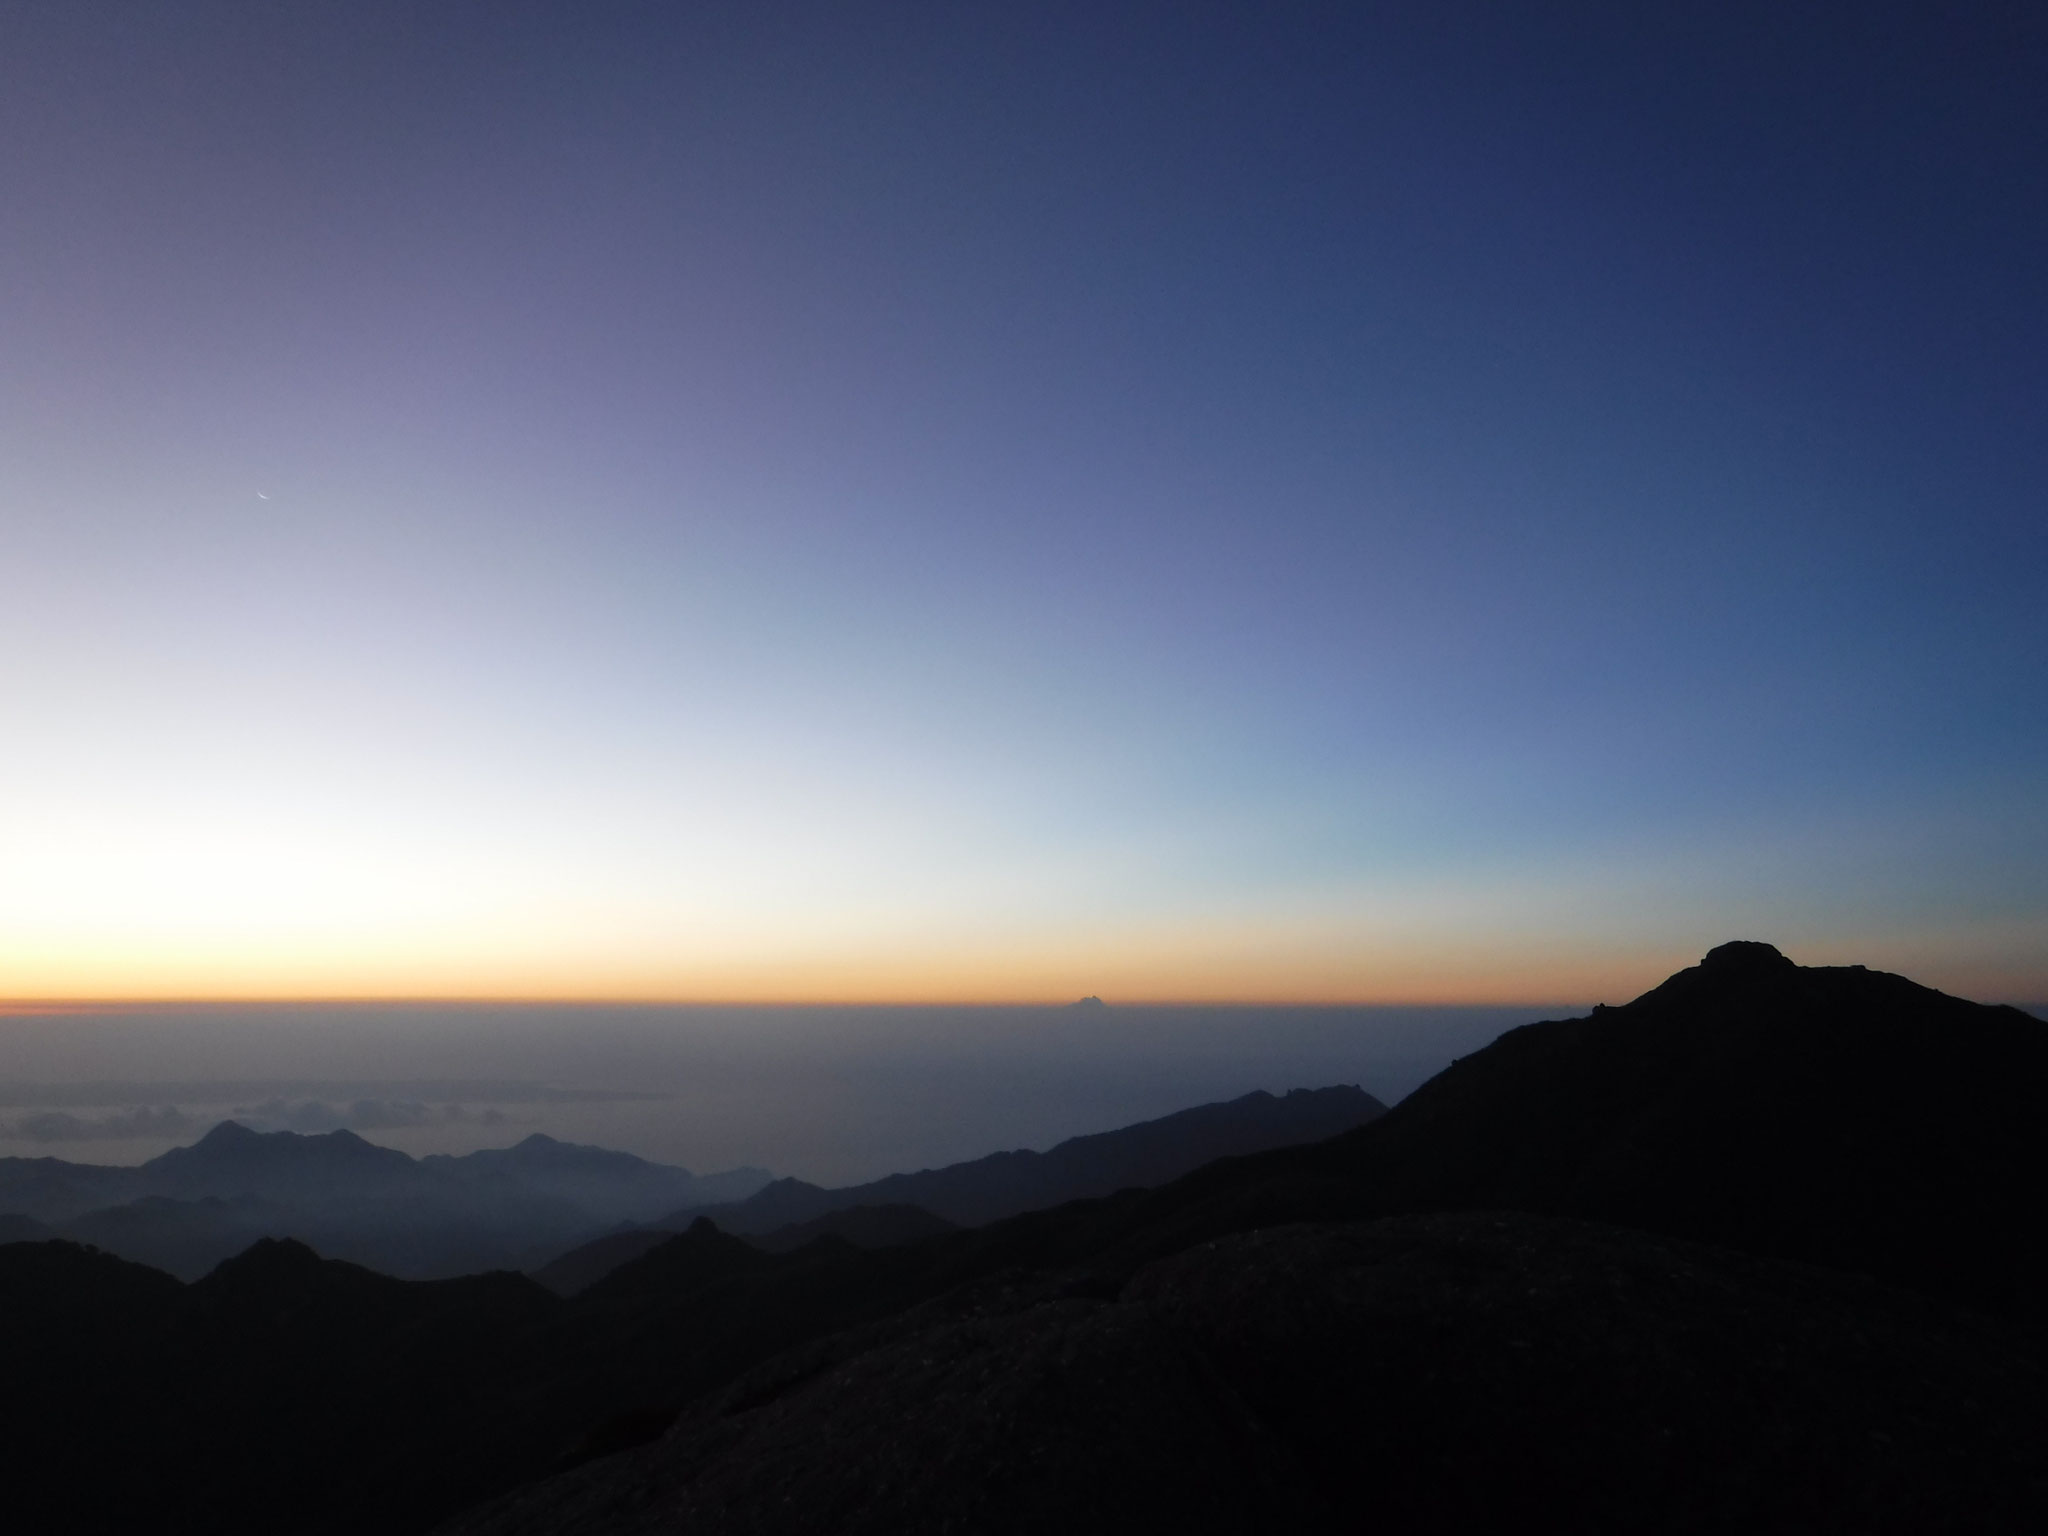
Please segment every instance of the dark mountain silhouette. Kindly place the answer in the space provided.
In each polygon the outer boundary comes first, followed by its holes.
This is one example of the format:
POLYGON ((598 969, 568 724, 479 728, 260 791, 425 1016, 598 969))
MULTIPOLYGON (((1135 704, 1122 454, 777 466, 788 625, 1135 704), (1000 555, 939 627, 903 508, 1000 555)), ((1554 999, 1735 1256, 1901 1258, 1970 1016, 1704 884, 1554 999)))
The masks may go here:
POLYGON ((40 1241, 52 1238, 56 1235, 53 1230, 44 1224, 26 1216, 14 1215, 0 1215, 0 1244, 40 1241))
POLYGON ((2003 1311, 2038 1312, 2048 1294, 2048 1229, 2034 1216, 2048 1190, 2048 1119, 2037 1108, 2048 1079, 2048 1028, 2018 1009, 1975 1004, 1863 967, 1801 968, 1764 943, 1728 944, 1626 1006, 1516 1029, 1436 1076, 1375 1125, 1327 1143, 1206 1170, 1150 1203, 1131 1225, 1132 1256, 1273 1221, 1504 1207, 1605 1221, 1863 1273, 2003 1311))
POLYGON ((828 1190, 793 1179, 778 1180, 738 1204, 675 1214, 664 1225, 705 1213, 731 1232, 764 1233, 856 1206, 914 1205, 961 1226, 979 1225, 1021 1212, 1131 1188, 1163 1184, 1214 1159, 1321 1139, 1369 1122, 1386 1112, 1386 1106, 1354 1086, 1292 1090, 1281 1096, 1259 1091, 1115 1130, 1068 1139, 1043 1153, 1013 1150, 937 1169, 893 1175, 861 1185, 828 1190))
POLYGON ((181 1200, 152 1195, 118 1206, 94 1211, 61 1225, 62 1236, 155 1267, 183 1279, 197 1279, 227 1258, 268 1237, 289 1235, 293 1227, 308 1225, 289 1208, 251 1196, 181 1200))
POLYGON ((916 1242, 957 1230, 958 1225, 912 1204, 864 1205, 835 1210, 816 1218, 746 1238, 755 1246, 769 1252, 790 1252, 823 1237, 840 1238, 859 1248, 885 1248, 916 1242))
MULTIPOLYGON (((842 1239, 853 1247, 865 1249, 893 1247, 956 1231, 956 1225, 915 1206, 856 1206, 741 1240, 749 1247, 765 1253, 788 1253, 823 1238, 842 1239)), ((578 1295, 615 1270, 682 1236, 671 1229, 640 1228, 607 1234, 554 1259, 532 1272, 532 1279, 554 1293, 565 1297, 578 1295)), ((712 1230, 718 1230, 707 1218, 699 1218, 712 1230)))
POLYGON ((296 1243, 263 1242, 189 1287, 159 1272, 68 1242, 0 1245, 0 1291, 9 1307, 0 1360, 10 1391, 0 1395, 0 1444, 8 1449, 7 1516, 20 1530, 315 1531, 419 1528, 444 1511, 519 1478, 535 1451, 517 1432, 536 1412, 503 1350, 539 1335, 559 1301, 517 1275, 409 1283, 319 1258, 296 1243))
POLYGON ((1164 1188, 1032 1214, 942 1241, 921 1285, 952 1298, 784 1358, 685 1413, 658 1443, 550 1483, 456 1526, 477 1536, 593 1529, 804 1530, 1245 1529, 1521 1530, 1536 1509, 1553 1525, 1609 1530, 2029 1530, 2048 1514, 2048 1391, 2039 1336, 1842 1272, 1865 1271, 1937 1296, 2035 1316, 2042 1296, 2040 1200, 2048 1137, 2035 1106, 2048 1079, 2048 1030, 2015 1010, 1982 1007, 1862 969, 1802 970, 1766 945, 1736 944, 1626 1006, 1518 1030, 1445 1072, 1378 1122, 1322 1143, 1222 1161, 1164 1188), (978 1274, 1052 1276, 962 1316, 978 1274))
POLYGON ((761 1249, 719 1229, 709 1219, 699 1218, 684 1232, 672 1236, 598 1281, 583 1295, 598 1302, 641 1296, 675 1299, 736 1276, 759 1272, 768 1262, 761 1249))
POLYGON ((566 1297, 577 1294, 622 1265, 667 1242, 678 1234, 668 1228, 634 1228, 629 1230, 610 1233, 574 1248, 530 1271, 534 1280, 555 1294, 566 1297))
POLYGON ((1011 1276, 965 1288, 887 1323, 769 1363, 691 1408, 660 1440, 521 1492, 444 1527, 444 1536, 705 1533, 1131 1532, 1523 1532, 1533 1527, 1582 1531, 1823 1532, 2027 1531, 2044 1511, 2043 1374, 1998 1328, 1867 1282, 1622 1230, 1514 1213, 1287 1227, 1234 1236, 1149 1266, 1112 1294, 1011 1276))
MULTIPOLYGON (((1386 1112, 1384 1104, 1353 1086, 1291 1090, 1280 1097, 1261 1090, 1112 1131, 1068 1139, 1045 1152, 1010 1151, 934 1170, 894 1175, 865 1184, 830 1190, 792 1177, 771 1181, 741 1202, 678 1210, 654 1224, 659 1231, 676 1232, 707 1216, 725 1230, 760 1239, 780 1251, 832 1232, 862 1247, 885 1246, 956 1226, 979 1225, 1011 1214, 1132 1188, 1163 1184, 1216 1158, 1313 1141, 1368 1122, 1386 1112), (910 1218, 857 1218, 835 1224, 833 1215, 863 1208, 916 1209, 937 1223, 910 1218)), ((612 1232, 535 1268, 552 1290, 571 1295, 655 1244, 612 1232)))
POLYGON ((17 1449, 7 1508, 27 1525, 76 1531, 419 1532, 477 1505, 449 1529, 473 1536, 639 1530, 1380 1530, 2003 1531, 2048 1529, 2048 1377, 2039 1312, 2041 1022, 1856 969, 1800 969, 1760 946, 1725 949, 1628 1006, 1509 1032, 1373 1123, 1322 1142, 1221 1160, 1160 1188, 1127 1190, 889 1248, 864 1249, 830 1235, 772 1254, 706 1222, 665 1240, 566 1302, 516 1275, 428 1283, 393 1281, 272 1243, 190 1286, 60 1242, 0 1245, 2 1444, 17 1449))

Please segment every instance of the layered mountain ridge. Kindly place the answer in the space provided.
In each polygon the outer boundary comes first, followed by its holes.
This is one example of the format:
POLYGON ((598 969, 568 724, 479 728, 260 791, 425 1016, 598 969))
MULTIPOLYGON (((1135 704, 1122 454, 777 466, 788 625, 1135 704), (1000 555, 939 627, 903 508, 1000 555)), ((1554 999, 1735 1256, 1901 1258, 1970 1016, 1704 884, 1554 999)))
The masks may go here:
POLYGON ((2030 1532, 2048 1525, 2048 1376, 2040 1213, 2048 1134, 2036 1107, 2048 1082, 2048 1025, 1870 971, 1797 967, 1766 945, 1725 947, 1628 1005, 1509 1031, 1371 1123, 1318 1142, 1221 1159, 1159 1188, 1126 1190, 884 1248, 828 1236, 773 1254, 702 1219, 565 1301, 519 1275, 397 1282, 279 1243, 191 1285, 61 1242, 0 1245, 0 1286, 17 1325, 0 1335, 0 1439, 20 1454, 10 1508, 71 1530, 448 1532, 448 1536, 569 1536, 578 1532, 1121 1532, 1136 1528, 1521 1532, 1533 1521, 1595 1532, 2030 1532))
POLYGON ((1437 1075, 1374 1125, 1318 1145, 1201 1172, 1149 1203, 1135 1251, 1280 1220, 1504 1208, 1607 1222, 1873 1275, 2009 1313, 2037 1314, 2048 1294, 2048 1230, 2037 1218, 2048 1168, 2048 1120, 2036 1108, 2048 1083, 2048 1026, 2017 1008, 1976 1004, 1864 967, 1800 968, 1769 945, 1745 942, 1723 946, 1627 1005, 1517 1028, 1437 1075))
POLYGON ((342 1129, 324 1133, 258 1132, 226 1119, 196 1141, 131 1168, 73 1164, 50 1158, 0 1160, 0 1213, 39 1224, 41 1235, 69 1236, 193 1280, 261 1238, 290 1237, 393 1275, 424 1280, 523 1265, 539 1248, 553 1250, 619 1223, 649 1220, 683 1200, 745 1195, 771 1179, 767 1170, 744 1169, 703 1177, 628 1154, 566 1143, 536 1132, 512 1148, 415 1158, 342 1129))
POLYGON ((1028 1150, 1005 1151, 945 1167, 891 1175, 859 1185, 828 1189, 793 1179, 776 1180, 741 1202, 679 1210, 663 1223, 684 1225, 702 1215, 729 1231, 750 1234, 767 1233, 853 1207, 914 1205, 959 1226, 977 1226, 1031 1209, 1165 1183, 1212 1159, 1323 1139, 1370 1122, 1386 1112, 1386 1105, 1354 1085, 1337 1085, 1318 1089, 1296 1088, 1278 1096, 1260 1089, 1228 1101, 1203 1105, 1118 1130, 1071 1138, 1042 1153, 1028 1150))
POLYGON ((703 1219, 774 1251, 788 1251, 820 1236, 837 1236, 863 1247, 889 1246, 1072 1201, 1163 1184, 1217 1158, 1306 1143, 1373 1121, 1387 1106, 1352 1084, 1274 1094, 1261 1090, 1106 1132, 1070 1138, 1045 1151, 1017 1150, 831 1190, 792 1178, 774 1180, 743 1201, 682 1209, 638 1233, 609 1233, 534 1271, 541 1282, 567 1296, 703 1219))

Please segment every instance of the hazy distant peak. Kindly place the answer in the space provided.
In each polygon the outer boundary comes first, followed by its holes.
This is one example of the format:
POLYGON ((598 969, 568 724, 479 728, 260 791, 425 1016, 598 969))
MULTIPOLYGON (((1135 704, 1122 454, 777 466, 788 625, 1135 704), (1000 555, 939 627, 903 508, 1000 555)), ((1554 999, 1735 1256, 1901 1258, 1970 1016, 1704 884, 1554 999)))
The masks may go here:
POLYGON ((184 1155, 198 1154, 211 1157, 225 1153, 237 1156, 260 1150, 269 1153, 316 1155, 322 1151, 337 1150, 352 1154, 369 1153, 386 1158, 394 1156, 405 1158, 405 1154, 373 1144, 346 1128, 318 1134, 304 1134, 287 1130, 261 1133, 233 1120, 223 1120, 188 1148, 173 1149, 152 1161, 160 1163, 184 1155))
POLYGON ((541 1174, 669 1177, 686 1181, 692 1177, 687 1169, 654 1163, 630 1153, 561 1140, 536 1131, 508 1148, 482 1149, 457 1157, 435 1153, 426 1160, 441 1168, 479 1170, 514 1167, 541 1174))
POLYGON ((1089 1010, 1104 1009, 1108 1006, 1100 996, 1090 995, 1080 999, 1069 1005, 1070 1009, 1089 1010))
POLYGON ((249 1196, 289 1203, 305 1200, 384 1195, 415 1186, 423 1171, 404 1151, 377 1145, 343 1129, 312 1136, 288 1131, 259 1132, 227 1120, 189 1147, 173 1148, 139 1166, 133 1177, 139 1194, 168 1196, 186 1200, 216 1196, 234 1198, 249 1196))
POLYGON ((353 1148, 377 1146, 354 1132, 343 1127, 324 1132, 302 1132, 285 1129, 273 1131, 256 1131, 231 1120, 223 1122, 201 1140, 200 1145, 210 1143, 239 1146, 264 1145, 278 1147, 303 1145, 312 1146, 320 1145, 353 1148))

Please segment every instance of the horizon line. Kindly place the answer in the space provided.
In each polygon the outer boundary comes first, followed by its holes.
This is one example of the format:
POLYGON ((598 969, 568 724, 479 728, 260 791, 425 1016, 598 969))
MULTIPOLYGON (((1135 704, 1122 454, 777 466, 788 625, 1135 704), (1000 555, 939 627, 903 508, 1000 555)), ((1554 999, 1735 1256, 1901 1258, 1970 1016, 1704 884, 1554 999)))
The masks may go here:
POLYGON ((0 1017, 85 1014, 149 1008, 255 1008, 275 1006, 431 1007, 458 1009, 489 1007, 724 1008, 957 1008, 1075 1009, 1092 1002, 1109 1011, 1143 1007, 1205 1008, 1530 1007, 1592 1007, 1592 1001, 1536 997, 1503 1001, 1474 998, 1411 997, 1239 998, 1144 996, 1110 999, 1096 996, 1045 998, 829 998, 807 997, 769 998, 564 994, 279 994, 81 996, 0 998, 0 1017))

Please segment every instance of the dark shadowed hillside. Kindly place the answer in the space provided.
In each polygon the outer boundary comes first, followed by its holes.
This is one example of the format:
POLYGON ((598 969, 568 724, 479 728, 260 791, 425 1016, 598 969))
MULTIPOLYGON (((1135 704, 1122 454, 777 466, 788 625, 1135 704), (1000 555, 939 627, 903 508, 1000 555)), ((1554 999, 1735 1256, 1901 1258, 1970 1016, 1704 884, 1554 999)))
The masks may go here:
POLYGON ((952 1300, 793 1355, 687 1412, 658 1444, 534 1490, 457 1528, 483 1536, 650 1529, 663 1520, 697 1530, 1102 1530, 1162 1522, 1186 1529, 1522 1530, 1533 1507, 1570 1528, 1602 1530, 2029 1530, 2048 1514, 2048 1412, 2039 1333, 1946 1309, 1942 1296, 2027 1315, 2039 1304, 2043 1127, 2033 1107, 2048 1079, 2040 1021, 1857 969, 1802 970, 1765 945, 1729 945, 1629 1006, 1515 1031, 1446 1072, 1378 1122, 1324 1143, 1216 1163, 1166 1188, 1022 1216, 942 1243, 921 1285, 952 1300), (968 1303, 989 1275, 1032 1275, 999 1304, 968 1303), (1486 1206, 1592 1216, 1612 1226, 1486 1213, 1486 1206), (1361 1225, 1355 1220, 1434 1208, 1474 1214, 1361 1225), (1925 1291, 1927 1299, 1857 1278, 1857 1270, 1925 1291), (1829 1264, 1806 1270, 1734 1251, 1829 1264))
POLYGON ((612 1232, 560 1255, 534 1271, 537 1279, 560 1294, 571 1295, 699 1219, 710 1218, 723 1230, 757 1239, 759 1245, 783 1252, 821 1235, 838 1235, 861 1247, 885 1247, 1030 1209, 1167 1182, 1216 1158, 1319 1140, 1385 1114, 1385 1106, 1353 1085, 1295 1090, 1279 1096, 1260 1091, 1119 1129, 1070 1139, 1044 1152, 1016 1151, 832 1190, 789 1177, 766 1184, 744 1201, 677 1211, 656 1224, 652 1233, 612 1232))
POLYGON ((2048 1079, 2048 1027, 2020 1010, 1971 1003, 1862 967, 1800 968, 1766 944, 1726 945, 1626 1006, 1520 1028, 1443 1071, 1375 1125, 1325 1144, 1210 1169, 1150 1202, 1126 1227, 1135 1254, 1274 1220, 1508 1207, 1601 1220, 1862 1272, 2000 1309, 2034 1311, 2048 1292, 2048 1233, 2036 1216, 2048 1191, 2048 1118, 2036 1108, 2048 1079))
MULTIPOLYGON (((739 1204, 703 1210, 728 1231, 761 1234, 854 1206, 912 1205, 964 1226, 979 1225, 1024 1211, 1167 1182, 1214 1159, 1320 1140, 1371 1121, 1387 1111, 1381 1102, 1352 1085, 1294 1090, 1278 1097, 1262 1090, 1112 1131, 1072 1138, 1041 1153, 1026 1150, 1003 1152, 946 1167, 893 1175, 861 1185, 827 1190, 792 1179, 779 1180, 739 1204)), ((678 1212, 671 1223, 700 1213, 678 1212)))
POLYGON ((840 1238, 860 1248, 884 1248, 917 1242, 957 1230, 957 1225, 914 1205, 859 1205, 834 1211, 811 1220, 750 1237, 746 1240, 768 1252, 791 1252, 822 1237, 840 1238))
POLYGON ((493 1496, 455 1528, 478 1536, 640 1530, 1525 1530, 1531 1517, 1590 1531, 2031 1531, 2048 1526, 2039 1225, 2045 1025, 1859 969, 1800 969, 1762 945, 1729 946, 1628 1006, 1509 1032, 1371 1124, 1318 1143, 1220 1160, 1179 1180, 875 1249, 830 1234, 775 1254, 704 1221, 632 1258, 566 1302, 516 1275, 427 1284, 388 1280, 280 1243, 259 1247, 191 1287, 62 1243, 0 1246, 0 1287, 14 1319, 0 1442, 30 1448, 14 1470, 10 1507, 73 1531, 417 1532, 493 1496))
POLYGON ((666 1228, 635 1228, 608 1234, 578 1246, 531 1271, 532 1278, 551 1292, 565 1297, 577 1294, 622 1265, 671 1240, 678 1234, 666 1228))
POLYGON ((28 1217, 19 1215, 0 1215, 0 1244, 41 1241, 54 1237, 55 1233, 42 1223, 28 1217))
POLYGON ((9 1308, 0 1359, 10 1390, 0 1397, 0 1444, 8 1448, 7 1513, 21 1530, 330 1531, 407 1528, 520 1476, 534 1452, 522 1437, 547 1410, 533 1399, 515 1401, 517 1370, 506 1349, 523 1352, 542 1336, 560 1302, 515 1274, 426 1283, 400 1281, 320 1258, 296 1243, 262 1242, 189 1287, 153 1270, 65 1242, 0 1246, 0 1292, 9 1308))
POLYGON ((802 1533, 1383 1531, 1828 1532, 2025 1531, 2044 1508, 2043 1373, 1996 1329, 1868 1282, 1615 1229, 1499 1213, 1287 1228, 1232 1237, 1151 1266, 1111 1293, 1009 1277, 970 1287, 883 1325, 774 1362, 696 1406, 657 1444, 594 1464, 453 1523, 446 1536, 567 1536, 571 1533, 802 1533))

